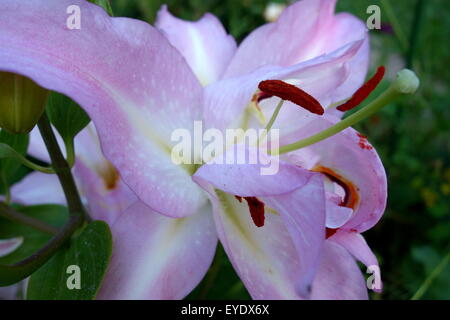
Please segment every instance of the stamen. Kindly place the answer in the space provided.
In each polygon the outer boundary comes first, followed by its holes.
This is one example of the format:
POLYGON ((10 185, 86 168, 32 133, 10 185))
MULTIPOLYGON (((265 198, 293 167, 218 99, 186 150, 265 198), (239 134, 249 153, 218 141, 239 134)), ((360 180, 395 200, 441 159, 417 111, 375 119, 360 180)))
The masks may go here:
POLYGON ((257 227, 263 227, 264 225, 265 220, 264 203, 255 197, 245 197, 235 196, 238 201, 242 203, 242 198, 243 198, 247 201, 252 219, 254 223, 257 227))
POLYGON ((279 155, 307 147, 322 141, 336 134, 371 116, 402 95, 407 94, 414 94, 417 90, 420 84, 419 80, 413 71, 406 69, 398 72, 396 79, 387 90, 373 101, 357 112, 331 126, 323 131, 301 140, 281 147, 277 150, 271 150, 270 153, 279 155))
POLYGON ((324 109, 318 101, 313 97, 306 92, 299 88, 293 85, 287 83, 280 80, 267 80, 261 82, 258 87, 263 92, 267 95, 279 97, 283 100, 287 100, 292 102, 309 111, 314 114, 323 115, 324 113, 324 109))
POLYGON ((261 135, 258 139, 258 146, 260 143, 260 141, 262 141, 266 138, 267 134, 272 128, 272 127, 276 120, 284 103, 284 100, 280 100, 271 118, 265 128, 265 129, 261 135))
POLYGON ((353 96, 345 103, 337 107, 337 110, 342 111, 348 111, 356 107, 362 103, 375 89, 384 77, 385 73, 385 66, 380 66, 374 76, 368 81, 359 89, 355 92, 353 96))

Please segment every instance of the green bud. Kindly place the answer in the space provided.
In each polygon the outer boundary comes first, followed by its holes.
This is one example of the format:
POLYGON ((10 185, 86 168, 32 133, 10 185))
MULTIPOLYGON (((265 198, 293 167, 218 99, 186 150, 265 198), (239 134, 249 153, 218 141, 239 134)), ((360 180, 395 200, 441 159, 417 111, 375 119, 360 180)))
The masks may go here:
POLYGON ((27 133, 31 131, 38 121, 45 109, 49 92, 39 86, 30 79, 20 75, 6 72, 0 72, 0 127, 8 132, 16 134, 21 133, 27 133))

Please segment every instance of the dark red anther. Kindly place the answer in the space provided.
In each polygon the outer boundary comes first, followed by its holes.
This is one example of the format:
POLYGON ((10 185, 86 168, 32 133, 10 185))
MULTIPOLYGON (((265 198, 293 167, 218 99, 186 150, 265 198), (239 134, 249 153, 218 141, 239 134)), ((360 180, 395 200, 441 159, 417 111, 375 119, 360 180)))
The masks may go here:
POLYGON ((275 96, 281 98, 281 99, 290 101, 309 111, 314 114, 323 115, 324 113, 324 109, 318 101, 313 97, 306 92, 299 88, 293 85, 287 83, 280 80, 268 80, 260 82, 258 87, 261 91, 270 96, 275 96))
POLYGON ((264 204, 264 203, 255 197, 245 197, 235 196, 238 201, 242 203, 242 198, 245 199, 249 207, 249 209, 252 219, 254 223, 257 227, 261 227, 264 226, 265 217, 264 204))
POLYGON ((336 229, 326 228, 326 239, 327 239, 333 236, 339 229, 336 229))
POLYGON ((385 66, 380 66, 374 76, 368 81, 359 89, 355 92, 353 96, 345 103, 337 107, 337 110, 342 111, 348 111, 356 107, 366 99, 375 89, 384 77, 385 73, 385 66))

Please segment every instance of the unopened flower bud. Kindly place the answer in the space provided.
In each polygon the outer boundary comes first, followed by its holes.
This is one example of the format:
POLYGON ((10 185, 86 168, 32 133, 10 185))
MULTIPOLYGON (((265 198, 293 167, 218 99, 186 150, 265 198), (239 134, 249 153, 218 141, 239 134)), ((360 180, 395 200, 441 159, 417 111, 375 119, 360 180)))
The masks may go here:
POLYGON ((36 124, 44 111, 46 104, 49 92, 38 85, 30 79, 20 75, 6 72, 0 72, 0 127, 8 132, 16 134, 30 132, 36 124))

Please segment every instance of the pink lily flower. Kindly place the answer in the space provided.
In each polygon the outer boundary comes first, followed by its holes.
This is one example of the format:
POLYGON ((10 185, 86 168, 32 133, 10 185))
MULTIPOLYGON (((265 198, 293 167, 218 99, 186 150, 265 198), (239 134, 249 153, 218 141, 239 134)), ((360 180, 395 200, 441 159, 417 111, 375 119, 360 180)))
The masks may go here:
MULTIPOLYGON (((164 7, 161 11, 155 29, 145 23, 126 18, 111 18, 99 8, 80 0, 3 1, 0 5, 0 69, 29 76, 43 87, 69 95, 88 112, 97 129, 104 155, 118 171, 122 180, 139 198, 138 204, 118 216, 131 220, 121 225, 120 237, 115 240, 116 247, 132 251, 112 261, 113 280, 106 280, 102 292, 120 291, 128 298, 152 297, 151 288, 145 280, 149 261, 140 251, 143 242, 152 248, 157 257, 161 251, 159 233, 147 242, 144 235, 149 232, 142 223, 151 209, 166 216, 189 221, 181 232, 194 237, 197 227, 202 238, 177 245, 178 260, 155 271, 163 292, 159 297, 180 298, 199 281, 197 277, 189 278, 182 291, 172 276, 194 263, 204 273, 211 262, 216 241, 215 234, 202 235, 212 219, 208 213, 211 203, 217 234, 236 270, 254 299, 295 299, 308 297, 319 299, 364 299, 368 297, 364 279, 353 257, 369 265, 377 265, 376 259, 360 234, 373 226, 381 217, 386 204, 386 179, 384 169, 373 147, 352 129, 347 129, 333 137, 309 147, 289 153, 281 160, 279 173, 274 176, 260 176, 258 165, 204 165, 199 169, 195 166, 177 166, 172 163, 169 152, 175 143, 169 139, 176 128, 193 130, 194 120, 204 120, 206 127, 222 129, 240 127, 245 118, 246 127, 261 127, 260 118, 245 115, 251 112, 271 116, 276 106, 276 97, 258 101, 258 83, 268 79, 286 80, 300 87, 326 106, 350 97, 362 83, 367 71, 368 59, 368 38, 364 23, 347 14, 334 15, 335 0, 303 0, 287 8, 278 21, 255 30, 238 48, 215 17, 207 15, 198 22, 186 22, 172 17, 164 7), (70 5, 79 5, 82 15, 81 30, 68 30, 65 25, 65 9, 70 5), (264 228, 257 228, 249 213, 262 203, 275 214, 266 214, 264 228), (197 246, 202 259, 188 251, 197 246), (140 212, 133 221, 131 212, 140 212)), ((322 116, 315 115, 287 101, 273 126, 281 131, 281 145, 304 138, 338 121, 340 113, 331 108, 322 116)), ((94 206, 101 198, 93 190, 85 194, 92 194, 94 206)), ((150 230, 160 229, 149 221, 150 230)))
MULTIPOLYGON (((113 254, 106 276, 97 296, 98 299, 182 299, 192 291, 203 278, 212 261, 217 243, 217 237, 212 219, 206 207, 198 214, 182 219, 172 219, 156 213, 139 200, 120 178, 118 173, 111 164, 102 154, 95 127, 91 123, 75 139, 77 155, 73 173, 82 196, 87 205, 90 216, 95 220, 103 220, 110 225, 113 236, 113 254), (182 272, 172 269, 180 265, 184 266, 182 272)), ((65 205, 64 194, 56 176, 37 172, 33 172, 11 188, 15 202, 31 205, 54 203, 65 205)), ((29 153, 42 161, 50 162, 44 143, 37 129, 31 132, 29 153)))

